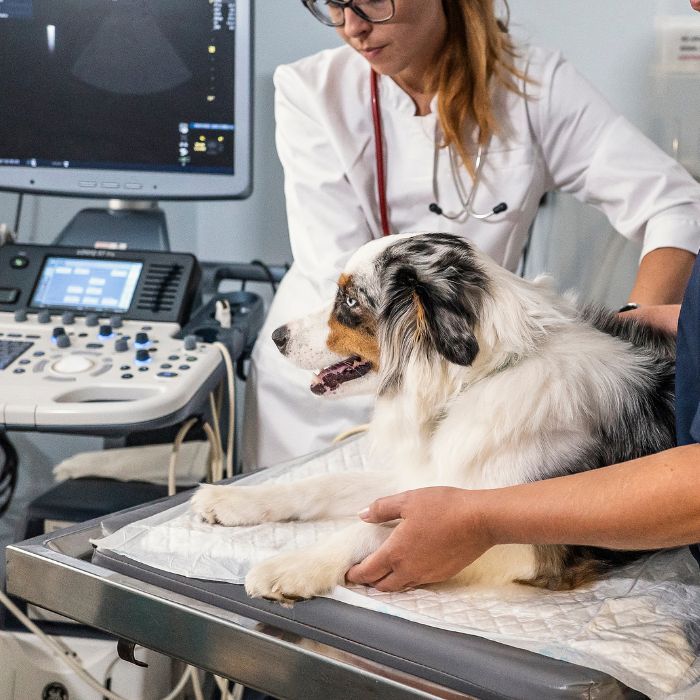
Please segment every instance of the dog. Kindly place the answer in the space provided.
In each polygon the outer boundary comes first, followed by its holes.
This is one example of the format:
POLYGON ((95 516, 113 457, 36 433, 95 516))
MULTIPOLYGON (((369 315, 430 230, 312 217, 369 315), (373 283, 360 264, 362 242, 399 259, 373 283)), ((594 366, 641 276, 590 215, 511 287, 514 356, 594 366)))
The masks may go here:
MULTIPOLYGON (((438 233, 390 236, 367 244, 353 255, 339 279, 335 302, 328 308, 275 330, 272 338, 283 355, 303 369, 323 368, 312 378, 311 391, 325 398, 372 392, 377 398, 368 434, 373 463, 387 465, 377 471, 319 476, 290 484, 201 486, 191 505, 206 521, 231 526, 294 519, 304 520, 354 515, 376 498, 418 487, 440 485, 471 489, 503 487, 597 468, 670 448, 674 442, 673 408, 675 344, 673 337, 597 306, 578 307, 572 298, 556 295, 546 277, 529 282, 503 269, 461 237, 438 233)), ((316 546, 275 556, 251 569, 245 581, 249 595, 288 602, 325 593, 344 580, 345 571, 381 546, 392 528, 358 521, 316 546)), ((517 582, 554 590, 573 589, 640 554, 580 546, 500 545, 492 548, 459 573, 459 582, 492 586, 517 582)))

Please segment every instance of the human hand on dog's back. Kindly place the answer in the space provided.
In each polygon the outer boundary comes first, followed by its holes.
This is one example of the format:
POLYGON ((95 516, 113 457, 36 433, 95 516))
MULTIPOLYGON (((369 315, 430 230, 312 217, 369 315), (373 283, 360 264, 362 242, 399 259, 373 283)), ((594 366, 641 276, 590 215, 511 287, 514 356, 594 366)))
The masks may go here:
POLYGON ((643 305, 636 309, 624 312, 622 315, 626 318, 634 318, 640 322, 654 327, 674 335, 677 334, 680 309, 680 305, 672 304, 666 304, 662 305, 643 305))
POLYGON ((479 515, 477 492, 448 487, 430 487, 401 493, 374 501, 360 516, 367 523, 380 523, 398 519, 402 520, 381 548, 348 571, 346 576, 347 582, 368 584, 381 591, 394 591, 429 583, 444 581, 455 575, 494 545, 479 515))

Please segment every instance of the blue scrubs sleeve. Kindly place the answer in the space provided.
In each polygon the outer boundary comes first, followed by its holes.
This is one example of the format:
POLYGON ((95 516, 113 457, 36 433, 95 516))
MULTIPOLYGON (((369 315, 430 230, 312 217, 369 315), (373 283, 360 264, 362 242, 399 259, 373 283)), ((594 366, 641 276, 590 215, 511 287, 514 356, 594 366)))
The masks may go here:
POLYGON ((682 445, 700 442, 700 417, 698 416, 700 404, 700 256, 697 257, 684 297, 679 320, 677 343, 676 378, 676 416, 677 444, 682 445))
MULTIPOLYGON (((695 263, 685 294, 680 314, 677 341, 676 380, 676 437, 678 446, 700 442, 700 254, 695 263)), ((696 544, 690 547, 694 557, 700 564, 700 546, 696 544)))

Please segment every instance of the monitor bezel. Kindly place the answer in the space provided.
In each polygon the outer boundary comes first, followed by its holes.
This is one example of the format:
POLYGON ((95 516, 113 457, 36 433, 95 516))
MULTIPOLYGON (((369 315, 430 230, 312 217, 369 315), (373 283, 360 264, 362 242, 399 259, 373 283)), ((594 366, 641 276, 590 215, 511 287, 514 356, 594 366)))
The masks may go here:
POLYGON ((253 170, 253 53, 253 0, 236 0, 236 31, 234 109, 236 119, 236 164, 235 172, 231 174, 151 171, 137 170, 37 167, 9 165, 0 165, 0 190, 28 194, 100 199, 151 200, 169 201, 186 200, 190 201, 247 198, 252 192, 253 170))

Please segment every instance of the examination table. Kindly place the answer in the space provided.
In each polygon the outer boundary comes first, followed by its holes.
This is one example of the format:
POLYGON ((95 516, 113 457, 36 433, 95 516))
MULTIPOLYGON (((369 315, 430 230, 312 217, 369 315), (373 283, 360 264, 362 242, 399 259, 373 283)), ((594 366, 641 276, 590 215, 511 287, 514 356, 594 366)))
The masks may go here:
POLYGON ((468 635, 424 627, 418 624, 322 598, 296 604, 291 610, 267 601, 248 599, 241 585, 197 580, 163 572, 110 553, 94 553, 90 540, 187 499, 187 494, 180 495, 8 547, 7 586, 11 594, 133 642, 145 646, 282 698, 329 699, 469 698, 638 698, 645 697, 603 673, 468 635))

